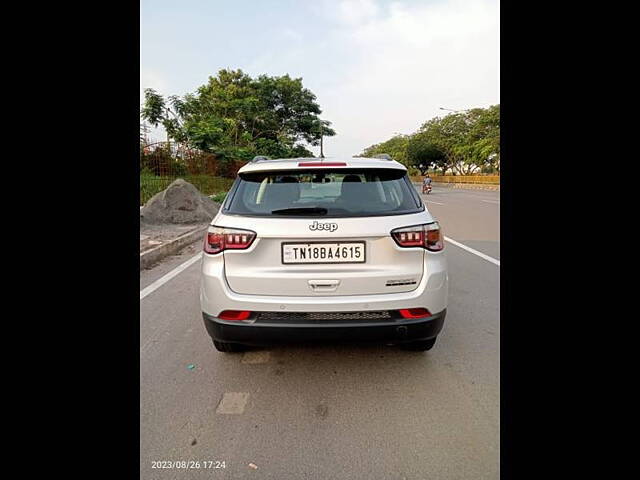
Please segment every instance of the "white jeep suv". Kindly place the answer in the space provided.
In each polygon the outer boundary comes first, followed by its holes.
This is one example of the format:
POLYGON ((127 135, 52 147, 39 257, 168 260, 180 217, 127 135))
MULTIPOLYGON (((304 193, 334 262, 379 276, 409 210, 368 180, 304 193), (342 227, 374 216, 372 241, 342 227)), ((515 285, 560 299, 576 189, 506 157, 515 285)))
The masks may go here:
POLYGON ((277 159, 258 157, 242 167, 220 210, 209 226, 205 239, 201 273, 200 300, 205 326, 217 349, 224 352, 243 351, 247 345, 269 345, 282 342, 305 341, 367 340, 400 345, 411 350, 430 350, 443 326, 447 307, 448 277, 442 229, 427 210, 410 181, 405 167, 387 156, 376 158, 350 158, 343 160, 313 158, 277 159))

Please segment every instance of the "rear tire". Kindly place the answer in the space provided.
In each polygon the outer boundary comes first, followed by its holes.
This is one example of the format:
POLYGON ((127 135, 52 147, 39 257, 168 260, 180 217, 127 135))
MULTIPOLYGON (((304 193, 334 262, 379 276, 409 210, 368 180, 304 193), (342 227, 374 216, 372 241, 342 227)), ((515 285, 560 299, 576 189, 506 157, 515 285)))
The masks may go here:
POLYGON ((220 352, 242 352, 246 350, 246 348, 244 345, 236 343, 222 342, 215 340, 213 340, 214 347, 220 352))
POLYGON ((431 349, 434 345, 436 341, 436 337, 432 338, 432 339, 416 341, 400 344, 400 347, 405 350, 412 351, 427 351, 431 349))

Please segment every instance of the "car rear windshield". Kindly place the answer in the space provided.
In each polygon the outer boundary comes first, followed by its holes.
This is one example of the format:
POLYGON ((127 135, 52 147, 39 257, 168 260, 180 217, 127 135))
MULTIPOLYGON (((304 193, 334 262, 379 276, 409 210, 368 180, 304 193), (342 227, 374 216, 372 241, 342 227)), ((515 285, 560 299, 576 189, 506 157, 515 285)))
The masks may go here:
POLYGON ((413 213, 423 210, 420 199, 410 182, 404 170, 392 169, 333 169, 325 168, 321 170, 305 170, 254 172, 241 174, 225 213, 254 216, 280 215, 285 216, 308 216, 345 217, 387 215, 413 213))

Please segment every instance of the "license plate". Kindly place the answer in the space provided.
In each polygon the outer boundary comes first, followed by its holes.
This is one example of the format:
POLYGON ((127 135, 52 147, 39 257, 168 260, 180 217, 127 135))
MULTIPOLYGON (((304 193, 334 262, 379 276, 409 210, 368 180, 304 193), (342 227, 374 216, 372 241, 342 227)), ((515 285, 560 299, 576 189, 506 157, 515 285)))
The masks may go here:
POLYGON ((309 243, 282 243, 282 264, 306 264, 339 263, 365 263, 365 242, 330 242, 326 243, 314 242, 309 243))

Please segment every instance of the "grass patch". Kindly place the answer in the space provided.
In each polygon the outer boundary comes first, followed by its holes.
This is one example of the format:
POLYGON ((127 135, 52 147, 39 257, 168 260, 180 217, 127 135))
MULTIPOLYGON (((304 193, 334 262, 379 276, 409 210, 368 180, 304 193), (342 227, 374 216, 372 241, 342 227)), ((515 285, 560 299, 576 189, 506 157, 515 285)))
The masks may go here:
MULTIPOLYGON (((187 175, 181 178, 192 184, 202 193, 208 196, 215 195, 222 196, 223 200, 226 193, 230 188, 234 179, 204 175, 187 175)), ((177 178, 173 177, 162 177, 153 175, 143 174, 140 177, 140 205, 144 205, 152 196, 167 188, 177 178)))
POLYGON ((226 190, 225 192, 221 192, 210 195, 210 198, 215 202, 219 204, 222 204, 224 201, 228 192, 226 190))

